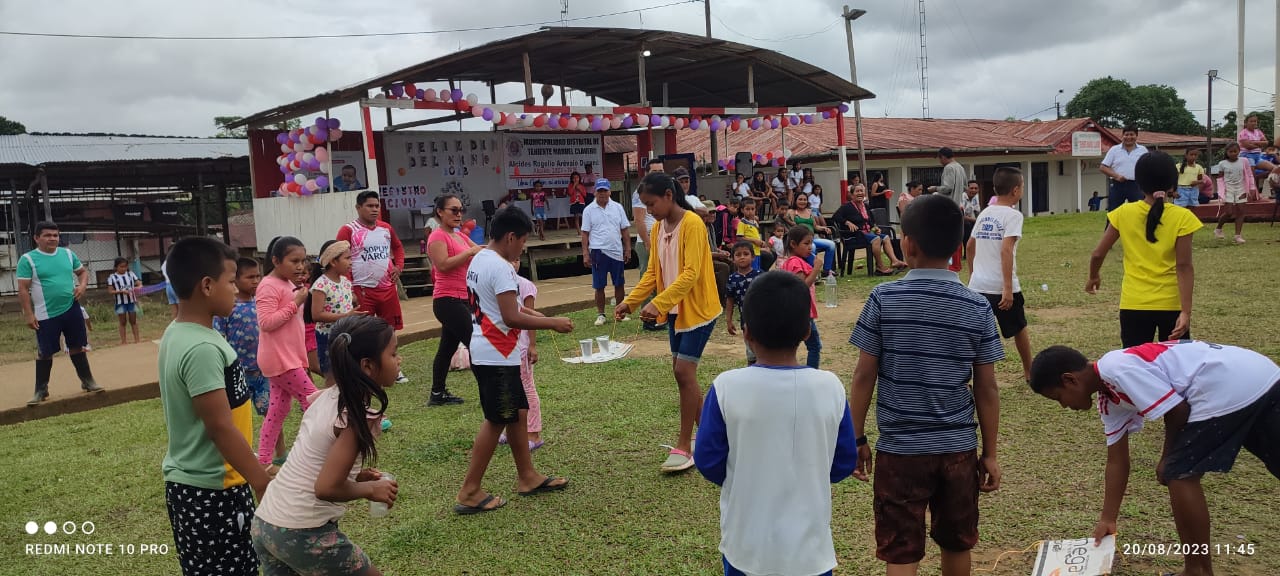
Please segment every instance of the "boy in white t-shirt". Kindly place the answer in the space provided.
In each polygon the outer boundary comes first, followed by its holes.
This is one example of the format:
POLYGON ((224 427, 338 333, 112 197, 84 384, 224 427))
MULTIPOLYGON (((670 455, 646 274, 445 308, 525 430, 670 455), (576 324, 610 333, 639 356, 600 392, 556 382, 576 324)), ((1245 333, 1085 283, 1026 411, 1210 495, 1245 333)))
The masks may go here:
POLYGON ((467 515, 492 511, 506 504, 506 500, 484 492, 482 480, 504 429, 516 465, 518 494, 526 496, 565 489, 568 479, 539 474, 531 460, 527 432, 528 402, 521 379, 521 351, 518 343, 522 330, 549 329, 566 334, 573 330, 572 320, 562 317, 545 317, 524 309, 518 299, 518 280, 510 262, 520 257, 533 224, 528 215, 516 207, 510 206, 496 212, 489 225, 490 241, 472 260, 467 271, 467 284, 473 320, 473 330, 469 346, 471 367, 477 381, 484 420, 474 440, 470 463, 454 508, 456 514, 467 515))
POLYGON ((1092 365, 1079 351, 1058 345, 1042 351, 1033 362, 1031 389, 1073 410, 1087 410, 1096 404, 1103 423, 1108 447, 1104 503, 1101 516, 1093 534, 1095 541, 1115 532, 1130 469, 1128 435, 1142 430, 1144 420, 1164 419, 1165 434, 1164 447, 1156 469, 1157 480, 1168 487, 1175 522, 1186 553, 1184 574, 1212 574, 1209 513, 1200 479, 1207 472, 1229 472, 1242 447, 1259 458, 1273 476, 1280 478, 1280 372, 1280 368, 1266 356, 1242 348, 1189 340, 1147 344, 1107 353, 1092 365))
POLYGON ((979 214, 969 239, 966 251, 969 255, 970 271, 969 288, 983 295, 990 303, 1003 337, 1013 338, 1023 364, 1024 378, 1029 381, 1032 357, 1023 298, 1016 272, 1016 255, 1017 245, 1022 235, 1023 215, 1015 207, 1023 196, 1023 176, 1017 168, 1001 167, 996 170, 993 177, 995 193, 994 202, 979 214))
POLYGON ((753 574, 826 575, 837 565, 831 531, 831 485, 851 475, 858 465, 857 445, 867 440, 856 438, 846 394, 839 378, 831 372, 810 368, 799 362, 797 351, 810 332, 809 287, 796 275, 779 271, 760 274, 752 283, 742 304, 745 323, 742 335, 758 360, 754 366, 721 373, 714 381, 703 403, 698 439, 694 446, 694 461, 701 475, 720 486, 721 534, 720 549, 725 575, 753 574))

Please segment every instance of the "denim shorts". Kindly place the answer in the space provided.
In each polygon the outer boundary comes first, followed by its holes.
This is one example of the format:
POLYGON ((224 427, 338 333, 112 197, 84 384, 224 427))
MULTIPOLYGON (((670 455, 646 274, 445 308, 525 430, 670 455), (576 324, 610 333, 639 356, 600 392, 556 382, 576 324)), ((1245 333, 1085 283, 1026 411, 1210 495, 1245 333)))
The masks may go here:
POLYGON ((716 322, 713 320, 702 326, 691 330, 680 332, 675 331, 677 314, 670 314, 667 318, 670 348, 673 356, 677 359, 691 362, 695 364, 699 363, 707 343, 711 337, 716 322))
POLYGON ((1199 188, 1195 186, 1177 186, 1179 197, 1173 200, 1173 204, 1184 207, 1191 207, 1199 205, 1199 188))
POLYGON ((592 262, 592 289, 599 290, 605 288, 610 279, 615 287, 621 287, 625 286, 624 274, 625 262, 611 258, 600 250, 592 249, 590 255, 592 262))
POLYGON ((136 314, 137 310, 137 304, 133 301, 128 303, 120 304, 116 304, 114 309, 116 315, 136 314))
POLYGON ((532 211, 533 215, 536 220, 545 220, 547 219, 545 206, 541 206, 537 207, 532 207, 532 211))

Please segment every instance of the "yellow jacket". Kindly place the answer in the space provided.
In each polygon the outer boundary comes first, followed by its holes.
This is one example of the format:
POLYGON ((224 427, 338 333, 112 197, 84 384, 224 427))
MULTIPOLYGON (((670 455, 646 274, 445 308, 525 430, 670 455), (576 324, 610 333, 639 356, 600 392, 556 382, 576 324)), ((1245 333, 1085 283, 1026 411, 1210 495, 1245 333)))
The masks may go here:
POLYGON ((722 313, 714 271, 707 229, 701 218, 693 210, 687 210, 679 228, 679 258, 681 271, 673 284, 664 286, 658 245, 663 221, 657 221, 651 230, 648 265, 637 285, 624 301, 633 310, 638 310, 644 299, 656 292, 653 303, 659 311, 658 323, 664 322, 668 311, 677 304, 681 307, 674 327, 676 332, 683 332, 695 329, 714 321, 722 313))

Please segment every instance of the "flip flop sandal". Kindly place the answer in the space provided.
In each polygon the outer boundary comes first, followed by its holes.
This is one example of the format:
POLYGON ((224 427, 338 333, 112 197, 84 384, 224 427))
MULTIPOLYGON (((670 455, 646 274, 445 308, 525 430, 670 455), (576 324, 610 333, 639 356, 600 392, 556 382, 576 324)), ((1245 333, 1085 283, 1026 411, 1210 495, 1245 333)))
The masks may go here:
POLYGON ((506 501, 491 494, 489 494, 475 506, 470 506, 460 503, 456 503, 454 507, 455 514, 460 515, 473 515, 488 512, 499 509, 506 505, 506 501), (490 508, 486 508, 487 505, 496 499, 500 502, 497 505, 490 508))
POLYGON ((532 496, 544 493, 563 490, 567 487, 568 483, 567 478, 564 483, 557 485, 550 484, 559 478, 552 476, 547 476, 545 480, 537 487, 529 491, 521 492, 517 492, 521 496, 532 496))
POLYGON ((529 449, 531 453, 542 447, 546 441, 538 440, 540 441, 529 441, 529 449))

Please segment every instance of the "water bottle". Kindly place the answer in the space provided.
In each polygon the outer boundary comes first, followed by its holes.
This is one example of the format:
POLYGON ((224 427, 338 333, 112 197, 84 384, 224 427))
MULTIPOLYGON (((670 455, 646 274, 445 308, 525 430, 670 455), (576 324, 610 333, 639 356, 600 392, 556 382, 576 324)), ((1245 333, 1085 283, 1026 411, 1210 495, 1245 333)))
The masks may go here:
POLYGON ((829 308, 833 308, 837 307, 838 298, 837 285, 837 278, 833 275, 828 275, 824 281, 825 289, 825 307, 829 308))
MULTIPOLYGON (((369 514, 371 518, 382 518, 388 515, 389 511, 389 506, 384 503, 373 501, 369 501, 369 514)), ((394 477, 390 474, 382 471, 380 480, 394 480, 394 477)))

